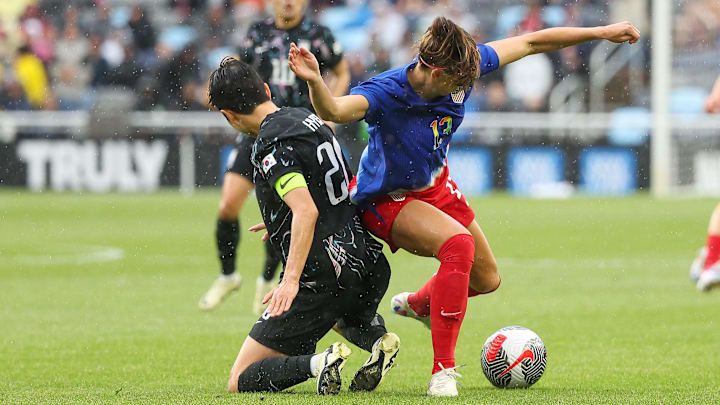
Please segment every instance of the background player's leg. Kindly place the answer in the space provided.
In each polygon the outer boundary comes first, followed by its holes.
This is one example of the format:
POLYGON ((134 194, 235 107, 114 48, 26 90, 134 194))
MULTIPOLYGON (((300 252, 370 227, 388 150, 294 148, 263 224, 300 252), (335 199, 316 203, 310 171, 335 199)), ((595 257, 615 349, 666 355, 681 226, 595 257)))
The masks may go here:
POLYGON ((430 312, 434 354, 433 374, 441 369, 440 362, 444 368, 455 367, 454 351, 460 327, 465 314, 470 269, 474 258, 474 241, 469 231, 458 222, 447 214, 427 203, 415 199, 404 206, 394 221, 392 228, 392 240, 394 244, 412 253, 424 256, 435 256, 442 262, 435 278, 435 287, 432 293, 430 312))
MULTIPOLYGON (((705 249, 700 252, 706 255, 701 271, 698 278, 697 285, 698 290, 707 291, 720 285, 720 203, 714 210, 708 226, 708 236, 705 249)), ((691 278, 693 275, 694 269, 691 269, 691 278)))
POLYGON ((708 269, 720 260, 720 204, 718 204, 712 213, 708 228, 708 237, 706 246, 707 248, 707 256, 704 265, 704 269, 708 269))
POLYGON ((240 275, 235 272, 235 261, 237 248, 240 237, 238 214, 248 196, 252 191, 255 185, 247 177, 231 172, 225 172, 218 213, 218 219, 216 225, 216 238, 219 258, 221 265, 222 274, 214 283, 200 301, 199 307, 204 310, 211 310, 217 307, 226 296, 240 287, 241 280, 240 275))
POLYGON ((258 278, 256 282, 256 289, 253 307, 253 312, 257 315, 264 311, 264 310, 267 305, 261 304, 264 297, 276 284, 274 281, 275 275, 281 263, 281 261, 272 250, 270 243, 264 243, 265 255, 265 261, 262 274, 258 278))

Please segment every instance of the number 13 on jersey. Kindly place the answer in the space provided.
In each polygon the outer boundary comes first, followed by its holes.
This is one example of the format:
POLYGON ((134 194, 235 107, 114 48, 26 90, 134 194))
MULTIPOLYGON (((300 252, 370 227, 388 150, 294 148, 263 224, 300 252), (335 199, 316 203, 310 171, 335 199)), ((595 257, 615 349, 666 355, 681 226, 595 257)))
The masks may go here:
POLYGON ((434 150, 438 149, 442 143, 443 137, 449 136, 452 130, 452 117, 448 116, 439 120, 434 120, 430 125, 433 131, 434 137, 434 150), (441 127, 443 136, 441 138, 438 128, 441 127))

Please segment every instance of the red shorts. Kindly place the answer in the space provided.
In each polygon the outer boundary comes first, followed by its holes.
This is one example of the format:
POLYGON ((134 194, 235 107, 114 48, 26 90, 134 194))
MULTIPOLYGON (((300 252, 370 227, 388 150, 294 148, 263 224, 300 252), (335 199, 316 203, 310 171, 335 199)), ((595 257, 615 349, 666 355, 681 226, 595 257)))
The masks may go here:
MULTIPOLYGON (((390 194, 373 201, 369 207, 360 211, 363 223, 373 234, 387 243, 393 253, 399 249, 392 241, 391 231, 394 220, 405 205, 412 200, 418 200, 423 201, 441 210, 456 220, 465 227, 469 226, 476 216, 454 181, 450 177, 446 166, 442 174, 437 178, 433 186, 421 192, 397 193, 390 194)), ((357 180, 352 178, 351 185, 357 180)), ((421 221, 422 217, 417 219, 421 221)))

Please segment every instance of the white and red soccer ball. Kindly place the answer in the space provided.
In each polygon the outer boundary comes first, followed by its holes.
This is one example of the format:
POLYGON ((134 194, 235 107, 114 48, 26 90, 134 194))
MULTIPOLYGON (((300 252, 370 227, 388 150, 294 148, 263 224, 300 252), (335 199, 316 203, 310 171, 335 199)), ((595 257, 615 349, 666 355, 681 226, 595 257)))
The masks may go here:
POLYGON ((500 388, 526 388, 538 381, 545 371, 547 360, 546 348, 539 336, 529 329, 519 326, 510 326, 501 329, 492 334, 485 342, 482 352, 482 366, 484 374, 493 385, 500 388))

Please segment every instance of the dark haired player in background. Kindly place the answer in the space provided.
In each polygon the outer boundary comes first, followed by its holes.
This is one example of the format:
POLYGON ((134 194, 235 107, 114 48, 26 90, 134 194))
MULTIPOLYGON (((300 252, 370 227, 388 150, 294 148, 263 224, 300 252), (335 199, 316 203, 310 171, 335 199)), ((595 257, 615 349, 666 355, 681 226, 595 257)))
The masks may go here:
MULTIPOLYGON (((313 108, 309 98, 306 81, 296 79, 287 62, 288 52, 291 42, 301 44, 312 52, 320 63, 320 68, 324 75, 331 72, 333 77, 329 83, 332 93, 337 96, 344 95, 349 87, 350 75, 347 64, 342 58, 341 48, 327 27, 316 24, 304 15, 306 0, 271 0, 274 18, 267 18, 252 25, 240 52, 240 58, 255 68, 263 81, 269 84, 273 102, 278 106, 313 108)), ((240 237, 238 215, 246 199, 254 188, 250 158, 252 139, 240 134, 237 147, 230 157, 229 166, 224 176, 216 230, 217 247, 222 273, 199 302, 199 307, 204 310, 211 310, 219 306, 223 299, 240 287, 241 277, 235 270, 236 253, 240 237)), ((262 275, 256 280, 256 291, 253 306, 254 313, 259 314, 263 310, 262 298, 274 285, 273 280, 280 261, 274 257, 266 245, 265 263, 262 275)))
POLYGON ((366 230, 349 198, 348 184, 351 175, 339 145, 328 125, 305 108, 278 108, 270 99, 270 89, 249 65, 236 59, 226 58, 210 77, 209 90, 210 103, 224 115, 232 127, 256 139, 252 147, 252 158, 258 203, 269 235, 268 243, 285 265, 280 284, 264 297, 263 303, 271 300, 270 306, 257 321, 244 342, 230 373, 228 388, 231 392, 278 391, 317 376, 318 394, 338 394, 341 384, 340 373, 351 350, 344 344, 338 341, 324 352, 315 355, 316 343, 337 323, 341 335, 372 354, 353 379, 349 389, 369 391, 375 389, 392 365, 399 349, 399 337, 386 331, 382 317, 375 313, 388 285, 391 270, 380 245, 366 230))

